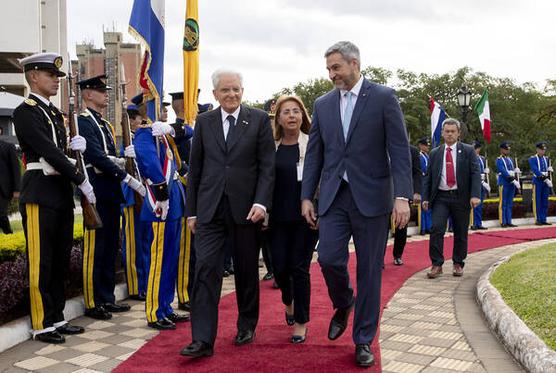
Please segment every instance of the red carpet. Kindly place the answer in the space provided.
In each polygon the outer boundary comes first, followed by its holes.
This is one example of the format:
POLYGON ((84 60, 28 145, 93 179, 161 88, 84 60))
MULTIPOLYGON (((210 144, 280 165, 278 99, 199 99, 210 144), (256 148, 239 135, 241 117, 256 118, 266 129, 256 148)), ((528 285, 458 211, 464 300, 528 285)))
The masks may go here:
MULTIPOLYGON (((281 303, 279 290, 272 289, 270 282, 261 282, 261 313, 255 343, 246 346, 238 347, 231 344, 236 332, 236 303, 234 294, 223 297, 220 304, 219 331, 215 348, 215 354, 212 358, 190 359, 179 355, 180 349, 191 342, 190 324, 178 324, 178 330, 162 332, 115 369, 115 372, 256 372, 361 371, 354 364, 354 348, 351 336, 351 323, 344 335, 336 341, 332 342, 327 339, 328 324, 333 312, 320 269, 315 262, 311 267, 312 283, 311 320, 309 324, 307 341, 300 345, 292 345, 289 341, 292 329, 285 324, 284 315, 284 308, 281 303)), ((398 267, 391 265, 391 247, 387 247, 386 268, 383 275, 382 304, 386 305, 393 295, 409 277, 430 265, 428 254, 428 240, 407 244, 404 254, 405 265, 398 267)), ((492 232, 487 231, 470 235, 469 240, 470 253, 522 242, 556 237, 556 228, 543 228, 541 229, 521 229, 492 232)), ((369 372, 380 372, 380 350, 376 339, 372 346, 377 364, 369 372)), ((451 257, 452 239, 448 237, 445 241, 445 253, 447 258, 451 257)), ((350 264, 351 279, 354 279, 355 259, 351 257, 350 264)))

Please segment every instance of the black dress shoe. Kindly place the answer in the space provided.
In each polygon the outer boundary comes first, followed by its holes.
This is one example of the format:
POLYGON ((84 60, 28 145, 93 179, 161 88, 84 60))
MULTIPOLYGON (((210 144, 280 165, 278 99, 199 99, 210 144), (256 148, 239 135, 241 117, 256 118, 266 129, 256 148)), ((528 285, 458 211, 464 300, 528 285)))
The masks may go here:
POLYGON ((505 226, 509 227, 513 227, 511 228, 516 227, 518 226, 514 224, 513 224, 508 224, 505 226))
POLYGON ((502 224, 500 225, 502 228, 506 228, 507 226, 507 224, 502 224))
POLYGON ((308 328, 306 328, 305 333, 304 335, 292 335, 291 339, 291 343, 296 344, 304 343, 306 341, 308 330, 308 328))
POLYGON ((234 343, 238 346, 247 344, 253 342, 255 338, 255 332, 252 330, 240 330, 236 336, 235 339, 234 343))
POLYGON ((347 308, 337 309, 330 323, 328 333, 328 337, 330 340, 334 340, 340 337, 344 332, 347 327, 349 316, 353 308, 353 304, 347 308))
POLYGON ((369 367, 373 365, 374 363, 374 357, 370 349, 370 345, 368 344, 358 344, 357 346, 356 344, 355 356, 356 364, 359 366, 365 367, 369 367))
POLYGON ((176 326, 172 321, 167 318, 162 319, 155 322, 149 322, 148 325, 151 328, 159 330, 175 330, 176 326))
POLYGON ((195 357, 212 356, 213 354, 213 350, 212 346, 204 342, 198 341, 193 341, 192 343, 181 350, 180 354, 183 356, 195 357))
POLYGON ((476 228, 479 230, 486 230, 489 229, 483 226, 480 226, 476 228))
POLYGON ((226 278, 230 276, 230 272, 229 272, 226 270, 224 270, 223 273, 223 277, 226 278))
POLYGON ((287 325, 291 326, 294 325, 295 321, 295 318, 293 314, 291 315, 286 312, 285 313, 285 318, 287 325))
POLYGON ((480 229, 476 226, 472 226, 471 225, 470 230, 474 230, 472 231, 477 230, 480 229))
POLYGON ((262 280, 265 281, 271 280, 275 277, 274 276, 272 272, 268 272, 263 276, 262 280))
POLYGON ((56 329, 57 332, 61 334, 73 335, 76 334, 81 334, 85 332, 85 328, 78 326, 72 325, 68 323, 65 324, 57 328, 56 329))
POLYGON ((179 302, 178 305, 178 309, 184 311, 191 312, 191 308, 190 301, 188 301, 183 303, 179 302))
POLYGON ((543 222, 542 225, 547 225, 548 226, 553 224, 548 222, 547 222, 543 222))
POLYGON ((400 258, 394 258, 394 265, 400 266, 404 264, 402 259, 400 258))
POLYGON ((190 319, 189 315, 180 314, 173 312, 165 317, 174 323, 181 322, 185 322, 190 320, 190 319))
POLYGON ((133 300, 140 301, 145 301, 146 299, 146 295, 144 294, 133 294, 135 295, 130 295, 129 298, 133 300))
POLYGON ((103 306, 97 306, 94 308, 86 309, 85 311, 85 315, 92 318, 100 320, 107 320, 112 318, 112 314, 106 310, 103 306))
POLYGON ((65 337, 58 332, 56 331, 52 331, 50 332, 43 333, 39 334, 37 334, 32 338, 34 339, 42 342, 56 344, 60 344, 65 342, 65 337))
POLYGON ((112 303, 107 303, 103 305, 105 309, 109 312, 115 313, 126 312, 130 310, 131 308, 129 304, 123 303, 118 304, 112 303))

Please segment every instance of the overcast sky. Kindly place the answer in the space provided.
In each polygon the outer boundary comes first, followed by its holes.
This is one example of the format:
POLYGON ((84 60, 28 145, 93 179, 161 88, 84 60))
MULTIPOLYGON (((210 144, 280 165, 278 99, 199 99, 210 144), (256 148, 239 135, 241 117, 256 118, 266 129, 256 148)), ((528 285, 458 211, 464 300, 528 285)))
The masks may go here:
MULTIPOLYGON (((232 67, 244 73, 244 99, 251 101, 263 101, 279 90, 308 79, 327 76, 323 54, 327 47, 340 40, 350 40, 360 47, 363 68, 370 65, 393 70, 400 68, 416 72, 439 73, 453 72, 463 65, 499 77, 510 77, 519 83, 531 81, 542 87, 546 79, 556 79, 556 0, 443 0, 358 0, 199 0, 200 46, 200 74, 201 102, 214 102, 210 78, 211 72, 220 67, 232 67)), ((98 47, 102 46, 102 28, 124 32, 126 41, 134 41, 127 31, 133 0, 68 0, 68 31, 70 55, 74 58, 76 42, 91 41, 98 47)), ((182 46, 185 0, 166 0, 166 24, 165 93, 182 89, 182 46)))

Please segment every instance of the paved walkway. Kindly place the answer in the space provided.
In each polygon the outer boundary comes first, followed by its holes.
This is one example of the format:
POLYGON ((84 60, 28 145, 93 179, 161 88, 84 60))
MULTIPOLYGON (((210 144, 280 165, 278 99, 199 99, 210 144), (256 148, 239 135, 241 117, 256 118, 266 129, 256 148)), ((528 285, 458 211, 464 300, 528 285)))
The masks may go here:
MULTIPOLYGON (((440 279, 430 280, 425 278, 426 271, 419 272, 410 278, 391 300, 383 313, 380 338, 383 372, 518 372, 522 371, 500 345, 481 318, 480 311, 474 300, 475 282, 491 263, 522 248, 541 245, 540 241, 493 249, 472 254, 468 258, 464 278, 454 278, 449 271, 440 279)), ((130 301, 133 311, 115 315, 110 321, 97 321, 83 316, 72 322, 87 327, 87 332, 78 336, 69 336, 64 345, 48 345, 34 341, 28 341, 0 354, 0 372, 78 372, 82 373, 109 372, 159 332, 146 327, 143 302, 130 301)), ((224 280, 223 295, 234 291, 232 277, 224 280)), ((411 241, 425 239, 419 235, 408 239, 411 241)), ((188 342, 188 336, 184 336, 184 343, 188 342)), ((260 275, 264 275, 263 267, 260 275)))

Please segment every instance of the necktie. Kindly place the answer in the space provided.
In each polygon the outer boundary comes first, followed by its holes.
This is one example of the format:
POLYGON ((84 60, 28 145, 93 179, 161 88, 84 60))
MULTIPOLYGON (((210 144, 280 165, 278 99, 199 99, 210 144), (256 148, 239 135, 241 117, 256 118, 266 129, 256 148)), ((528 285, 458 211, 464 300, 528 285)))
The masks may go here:
POLYGON ((353 106, 352 97, 353 93, 350 91, 345 94, 345 96, 347 101, 346 103, 346 107, 344 111, 343 119, 342 123, 344 138, 347 139, 347 136, 352 116, 353 110, 353 106))
POLYGON ((231 115, 228 115, 227 119, 229 124, 229 127, 228 132, 226 138, 226 144, 228 144, 231 142, 235 128, 235 117, 231 115))
POLYGON ((446 149, 446 182, 448 187, 452 188, 456 183, 452 153, 451 152, 452 148, 448 147, 446 149))

